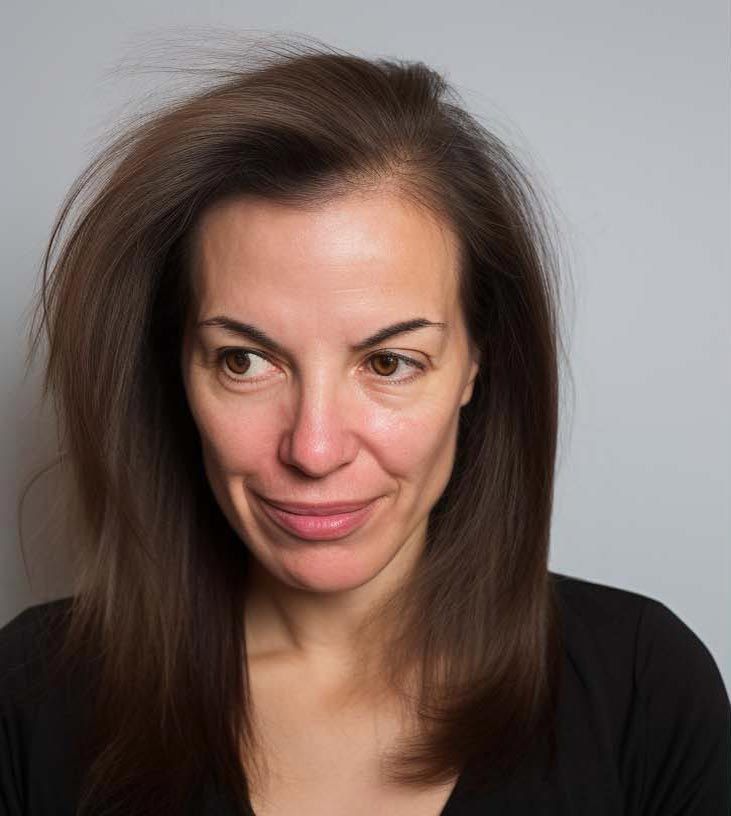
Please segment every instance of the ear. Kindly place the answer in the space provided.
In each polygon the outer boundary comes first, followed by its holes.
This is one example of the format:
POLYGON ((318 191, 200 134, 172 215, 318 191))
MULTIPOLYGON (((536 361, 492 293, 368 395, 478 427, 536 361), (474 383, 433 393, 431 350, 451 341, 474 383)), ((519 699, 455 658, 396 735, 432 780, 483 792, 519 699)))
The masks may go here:
POLYGON ((481 356, 478 351, 473 357, 470 368, 470 371, 468 379, 463 389, 462 395, 460 403, 460 407, 466 405, 471 399, 473 393, 475 380, 479 369, 481 356))

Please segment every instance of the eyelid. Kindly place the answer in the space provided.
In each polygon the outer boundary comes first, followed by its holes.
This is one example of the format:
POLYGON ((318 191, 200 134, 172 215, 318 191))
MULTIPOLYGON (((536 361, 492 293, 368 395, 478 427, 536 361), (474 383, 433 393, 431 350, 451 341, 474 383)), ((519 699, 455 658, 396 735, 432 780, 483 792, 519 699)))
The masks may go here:
MULTIPOLYGON (((380 348, 372 351, 364 358, 366 363, 372 358, 381 355, 390 355, 402 362, 407 366, 415 371, 413 375, 399 379, 392 379, 385 377, 374 376, 383 382, 397 385, 411 382, 419 378, 428 369, 428 364, 409 356, 388 348, 380 348)), ((268 352, 247 347, 237 346, 225 346, 215 350, 215 362, 220 370, 224 359, 229 353, 240 352, 260 357, 272 363, 271 356, 268 352)), ((237 383, 244 383, 248 381, 224 374, 230 380, 237 383)), ((249 381, 256 383, 256 379, 249 381)), ((430 359, 429 355, 425 355, 430 359)))

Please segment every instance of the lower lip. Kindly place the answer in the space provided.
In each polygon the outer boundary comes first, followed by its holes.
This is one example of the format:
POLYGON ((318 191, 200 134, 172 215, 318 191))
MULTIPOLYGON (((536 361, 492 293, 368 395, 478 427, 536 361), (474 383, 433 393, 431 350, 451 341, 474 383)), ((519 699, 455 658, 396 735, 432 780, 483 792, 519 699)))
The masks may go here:
POLYGON ((303 539, 310 540, 335 540, 345 536, 362 526, 368 519, 375 508, 377 500, 357 510, 335 515, 323 516, 301 515, 287 512, 276 507, 261 499, 260 503, 264 510, 271 519, 281 527, 303 539))

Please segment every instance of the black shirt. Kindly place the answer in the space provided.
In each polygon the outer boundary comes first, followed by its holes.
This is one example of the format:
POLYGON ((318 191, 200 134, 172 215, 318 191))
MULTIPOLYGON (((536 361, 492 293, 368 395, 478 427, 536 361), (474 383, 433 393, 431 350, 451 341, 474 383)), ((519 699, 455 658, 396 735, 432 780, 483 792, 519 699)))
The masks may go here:
MULTIPOLYGON (((629 591, 551 572, 559 590, 565 643, 563 678, 559 703, 558 762, 550 778, 525 776, 488 795, 468 792, 461 776, 441 816, 685 816, 731 816, 731 704, 715 660, 693 631, 660 601, 629 591)), ((39 654, 42 658, 42 627, 70 603, 68 598, 27 608, 0 629, 0 816, 71 816, 74 812, 79 783, 73 748, 78 732, 76 688, 48 688, 34 706, 18 703, 19 690, 38 677, 39 654)), ((199 791, 197 812, 209 816, 230 816, 224 799, 212 790, 199 791)))

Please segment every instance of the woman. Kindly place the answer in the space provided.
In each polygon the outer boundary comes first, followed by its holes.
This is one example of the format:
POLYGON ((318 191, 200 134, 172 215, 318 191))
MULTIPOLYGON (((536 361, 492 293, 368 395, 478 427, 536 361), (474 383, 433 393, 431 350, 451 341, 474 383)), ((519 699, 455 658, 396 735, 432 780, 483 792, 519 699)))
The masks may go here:
POLYGON ((558 415, 558 270, 537 194, 507 148, 463 110, 442 77, 422 64, 365 59, 323 47, 273 48, 210 88, 143 118, 114 141, 69 194, 45 256, 42 315, 49 339, 46 388, 54 393, 62 427, 78 564, 73 596, 27 609, 0 631, 3 712, 0 814, 393 814, 726 814, 729 807, 729 701, 716 664, 696 635, 660 601, 551 572, 547 569, 558 415), (82 191, 87 201, 63 242, 59 232, 82 191))

